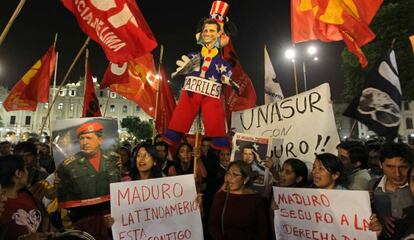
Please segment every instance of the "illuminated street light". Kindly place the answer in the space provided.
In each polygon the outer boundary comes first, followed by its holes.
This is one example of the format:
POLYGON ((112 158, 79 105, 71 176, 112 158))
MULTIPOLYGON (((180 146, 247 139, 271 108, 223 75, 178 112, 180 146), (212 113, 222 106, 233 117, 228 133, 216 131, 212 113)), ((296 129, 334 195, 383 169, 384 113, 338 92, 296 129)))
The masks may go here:
MULTIPOLYGON (((308 46, 306 50, 306 54, 300 54, 299 58, 296 57, 296 53, 295 49, 290 48, 285 51, 285 57, 290 60, 291 60, 294 66, 295 82, 296 87, 297 85, 296 66, 296 61, 299 60, 299 62, 302 62, 302 68, 304 84, 304 90, 307 91, 307 83, 306 64, 306 56, 310 57, 312 56, 313 61, 318 61, 319 59, 316 55, 318 51, 318 49, 314 46, 308 46)), ((298 95, 298 90, 296 92, 298 95)))
POLYGON ((307 52, 309 55, 313 55, 316 54, 317 50, 317 48, 313 46, 309 46, 311 47, 308 47, 307 52))
MULTIPOLYGON (((306 92, 307 90, 307 83, 306 66, 305 61, 302 61, 302 67, 304 78, 304 88, 306 92)), ((307 49, 307 51, 308 55, 312 56, 316 54, 317 52, 317 48, 314 46, 309 46, 307 49)), ((313 60, 316 61, 318 60, 318 57, 314 57, 313 60)))
POLYGON ((285 57, 290 60, 293 64, 294 72, 294 76, 295 86, 296 94, 300 93, 299 92, 298 87, 297 72, 296 68, 295 57, 296 53, 294 49, 290 48, 285 51, 285 57))
POLYGON ((294 60, 296 53, 294 49, 287 49, 285 52, 285 56, 287 59, 291 59, 294 60))

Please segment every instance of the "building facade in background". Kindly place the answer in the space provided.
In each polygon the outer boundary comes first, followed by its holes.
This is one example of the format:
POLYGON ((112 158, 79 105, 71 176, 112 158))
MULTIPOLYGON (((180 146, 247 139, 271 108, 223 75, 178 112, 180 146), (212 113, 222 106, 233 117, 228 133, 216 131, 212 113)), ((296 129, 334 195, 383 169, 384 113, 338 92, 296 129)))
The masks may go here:
MULTIPOLYGON (((21 139, 25 139, 31 133, 35 133, 39 134, 42 128, 42 124, 46 119, 48 108, 48 103, 39 103, 37 107, 36 111, 14 111, 8 112, 3 108, 2 104, 8 95, 9 91, 0 85, 0 120, 2 125, 0 125, 0 141, 8 140, 15 143, 21 139)), ((120 121, 128 116, 137 116, 142 120, 152 120, 141 108, 134 103, 117 94, 106 89, 99 89, 99 85, 94 79, 95 91, 100 103, 101 112, 103 116, 117 119, 121 138, 128 136, 125 130, 120 127, 120 121)), ((57 120, 76 118, 81 118, 83 108, 84 82, 82 79, 75 83, 66 84, 58 93, 57 99, 52 109, 51 116, 52 121, 57 120)), ((49 123, 47 122, 43 130, 44 135, 49 135, 49 123)), ((58 90, 50 87, 50 103, 53 99, 53 94, 58 90)))
MULTIPOLYGON (((2 105, 9 92, 6 88, 0 86, 0 141, 8 140, 15 143, 21 139, 25 139, 31 133, 40 133, 42 124, 46 119, 48 108, 48 104, 39 103, 35 112, 27 111, 18 111, 6 112, 2 105)), ((100 90, 98 83, 94 80, 95 87, 95 91, 100 103, 101 113, 107 117, 111 117, 117 119, 121 141, 126 139, 129 135, 126 130, 121 128, 121 121, 128 116, 137 116, 142 120, 152 120, 139 106, 114 92, 111 92, 107 89, 100 90)), ((83 107, 84 82, 81 78, 79 82, 66 84, 59 92, 57 99, 51 113, 52 120, 58 120, 76 118, 81 118, 83 107)), ((366 140, 377 137, 375 133, 371 131, 364 125, 358 122, 354 127, 354 120, 344 116, 342 114, 348 105, 347 103, 334 103, 333 106, 336 125, 340 139, 344 140, 348 138, 358 138, 366 140)), ((410 141, 414 142, 414 128, 413 124, 414 114, 414 102, 410 102, 404 101, 402 108, 402 121, 400 127, 399 133, 404 141, 410 141)), ((47 122, 43 131, 45 135, 49 135, 49 126, 47 122)), ((51 87, 50 92, 50 102, 52 101, 54 92, 58 90, 51 87)))

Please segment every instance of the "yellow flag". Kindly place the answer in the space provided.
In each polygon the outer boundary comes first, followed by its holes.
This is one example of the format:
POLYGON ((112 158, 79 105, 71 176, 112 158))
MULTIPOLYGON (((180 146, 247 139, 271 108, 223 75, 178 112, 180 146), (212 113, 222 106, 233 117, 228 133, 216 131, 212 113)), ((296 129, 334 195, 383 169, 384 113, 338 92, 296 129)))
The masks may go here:
POLYGON ((414 35, 410 36, 409 39, 410 39, 413 50, 413 54, 414 52, 414 35))

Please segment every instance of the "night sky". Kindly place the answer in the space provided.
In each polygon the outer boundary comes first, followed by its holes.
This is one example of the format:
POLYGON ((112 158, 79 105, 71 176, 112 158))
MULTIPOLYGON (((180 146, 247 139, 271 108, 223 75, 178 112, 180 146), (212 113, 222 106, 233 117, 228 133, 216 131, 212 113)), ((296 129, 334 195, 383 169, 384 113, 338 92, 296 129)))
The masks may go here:
MULTIPOLYGON (((79 28, 75 18, 63 5, 59 0, 27 0, 27 1, 0 48, 0 84, 10 89, 21 77, 46 51, 52 43, 55 33, 59 34, 57 48, 59 52, 58 73, 58 82, 62 80, 73 59, 87 37, 79 28)), ((231 5, 227 16, 238 26, 239 34, 232 39, 242 65, 252 80, 258 97, 257 104, 263 104, 264 69, 263 64, 263 46, 266 44, 278 78, 285 96, 294 95, 293 66, 284 56, 284 51, 291 46, 290 39, 290 1, 286 0, 226 0, 231 5)), ((159 43, 164 45, 164 66, 168 73, 175 71, 175 61, 183 54, 199 49, 194 38, 197 23, 203 17, 207 17, 210 10, 212 1, 208 0, 192 1, 188 0, 174 1, 140 0, 138 4, 159 43)), ((342 42, 332 43, 308 42, 296 45, 297 51, 305 52, 305 48, 310 45, 315 45, 318 49, 319 62, 308 61, 306 66, 308 83, 308 89, 316 86, 324 82, 330 82, 334 101, 342 101, 343 77, 340 69, 341 61, 341 52, 344 46, 342 42)), ((101 48, 92 40, 89 46, 90 52, 90 62, 93 74, 98 77, 98 82, 102 78, 108 62, 101 48)), ((19 1, 15 0, 0 1, 0 29, 3 30, 19 1)), ((84 58, 80 59, 69 78, 70 83, 78 81, 84 70, 84 58)), ((181 87, 182 82, 173 80, 171 84, 177 93, 181 87)), ((300 87, 303 91, 301 65, 298 65, 298 74, 300 82, 300 87)), ((152 51, 157 59, 159 49, 152 51)))

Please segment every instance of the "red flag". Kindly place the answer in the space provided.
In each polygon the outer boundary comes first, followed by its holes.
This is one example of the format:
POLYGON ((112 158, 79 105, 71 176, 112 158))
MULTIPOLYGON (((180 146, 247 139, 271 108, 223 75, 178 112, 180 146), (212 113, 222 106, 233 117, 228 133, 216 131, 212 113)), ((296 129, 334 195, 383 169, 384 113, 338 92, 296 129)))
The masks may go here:
POLYGON ((110 63, 105 73, 101 84, 101 88, 109 87, 110 90, 117 93, 139 105, 149 116, 154 117, 155 109, 156 90, 155 69, 153 58, 152 54, 149 53, 141 57, 121 64, 110 63))
POLYGON ((112 62, 116 63, 125 62, 142 56, 153 50, 157 45, 156 39, 146 22, 139 8, 134 0, 62 0, 64 6, 70 10, 75 16, 81 28, 88 36, 101 45, 108 59, 112 62))
POLYGON ((375 37, 375 33, 370 30, 368 26, 372 20, 382 3, 382 0, 351 0, 347 1, 329 0, 291 0, 292 23, 292 42, 295 43, 303 41, 307 41, 317 39, 328 42, 341 40, 343 39, 349 50, 357 56, 361 65, 365 67, 368 63, 361 49, 361 47, 372 41, 375 37))
POLYGON ((100 111, 99 101, 95 93, 95 90, 89 64, 87 64, 86 74, 84 95, 83 108, 82 117, 101 117, 102 115, 100 111))
POLYGON ((294 43, 312 40, 318 39, 317 38, 313 31, 313 28, 315 20, 315 16, 313 12, 313 7, 310 1, 295 0, 291 0, 291 32, 292 42, 294 43))
POLYGON ((8 111, 23 110, 36 111, 37 103, 40 102, 44 103, 49 101, 49 96, 50 80, 55 69, 56 55, 54 44, 48 50, 44 56, 34 64, 31 68, 13 88, 10 92, 8 96, 5 100, 3 104, 4 108, 8 111))
POLYGON ((256 95, 254 87, 250 78, 245 72, 240 64, 239 60, 236 54, 233 46, 231 40, 228 45, 223 48, 223 59, 227 61, 231 64, 232 68, 232 80, 239 84, 240 88, 239 90, 240 96, 239 96, 229 87, 225 88, 225 98, 226 102, 225 106, 226 116, 228 122, 230 125, 231 112, 238 111, 254 107, 256 104, 256 95))
POLYGON ((156 127, 158 134, 162 134, 163 135, 168 128, 168 125, 175 108, 176 104, 172 89, 168 83, 168 81, 164 70, 161 66, 160 72, 161 71, 160 73, 162 77, 160 80, 159 93, 158 106, 156 122, 156 127))

